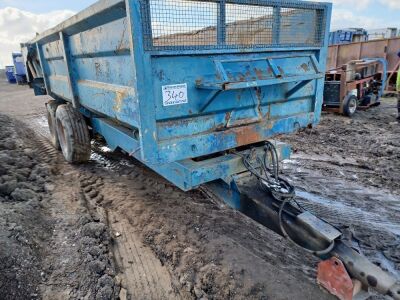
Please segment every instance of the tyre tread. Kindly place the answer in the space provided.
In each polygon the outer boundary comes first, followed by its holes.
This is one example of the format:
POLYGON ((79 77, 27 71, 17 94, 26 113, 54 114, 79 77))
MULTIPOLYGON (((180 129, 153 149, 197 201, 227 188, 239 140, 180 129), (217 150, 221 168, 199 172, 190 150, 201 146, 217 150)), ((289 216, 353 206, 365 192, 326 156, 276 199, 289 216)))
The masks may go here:
POLYGON ((72 153, 67 154, 66 160, 72 163, 80 163, 87 162, 90 157, 91 149, 90 138, 88 128, 84 119, 81 113, 74 108, 69 104, 65 105, 60 105, 57 111, 57 115, 58 121, 62 122, 64 127, 69 127, 67 139, 70 139, 72 153))

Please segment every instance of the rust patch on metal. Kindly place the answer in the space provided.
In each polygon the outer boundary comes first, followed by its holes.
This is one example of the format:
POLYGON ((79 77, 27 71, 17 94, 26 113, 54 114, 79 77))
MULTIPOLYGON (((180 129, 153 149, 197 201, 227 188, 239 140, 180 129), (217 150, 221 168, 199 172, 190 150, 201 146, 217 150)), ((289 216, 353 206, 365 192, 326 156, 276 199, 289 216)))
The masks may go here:
POLYGON ((261 79, 259 80, 263 79, 263 74, 261 70, 257 68, 254 68, 254 71, 258 79, 261 79))
POLYGON ((96 76, 99 76, 101 73, 101 67, 100 63, 96 62, 95 63, 96 76))
POLYGON ((124 29, 122 33, 121 39, 120 39, 116 48, 115 53, 117 54, 126 50, 128 45, 124 45, 126 30, 127 32, 126 20, 126 18, 123 22, 124 26, 124 29))
POLYGON ((308 64, 304 63, 300 66, 305 72, 308 72, 309 71, 309 67, 308 64))
POLYGON ((257 132, 253 126, 247 126, 245 127, 239 128, 235 130, 236 137, 236 141, 238 146, 251 144, 254 143, 259 142, 261 139, 260 133, 258 131, 257 132))
POLYGON ((232 112, 227 112, 225 115, 225 119, 226 123, 228 123, 231 117, 232 112))
POLYGON ((243 81, 241 82, 246 81, 246 78, 244 74, 240 73, 239 72, 238 77, 239 81, 243 81))
POLYGON ((123 102, 127 95, 127 93, 126 92, 116 91, 115 103, 113 107, 113 110, 118 113, 120 113, 122 110, 123 102))
POLYGON ((255 91, 256 96, 259 101, 262 99, 262 93, 261 88, 256 88, 255 91))

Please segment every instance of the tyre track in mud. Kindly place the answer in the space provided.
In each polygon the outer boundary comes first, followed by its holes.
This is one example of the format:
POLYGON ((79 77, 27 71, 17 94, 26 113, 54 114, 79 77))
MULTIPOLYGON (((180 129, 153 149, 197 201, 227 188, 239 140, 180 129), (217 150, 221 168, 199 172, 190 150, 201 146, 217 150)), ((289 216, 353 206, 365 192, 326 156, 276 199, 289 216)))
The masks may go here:
POLYGON ((93 174, 80 176, 80 184, 86 200, 91 211, 95 211, 102 216, 112 231, 113 239, 112 250, 114 261, 116 265, 121 282, 122 288, 126 290, 127 296, 131 299, 166 299, 173 294, 175 299, 181 298, 172 291, 170 275, 153 253, 142 244, 141 240, 126 221, 117 214, 110 210, 106 210, 101 206, 104 201, 104 197, 101 191, 104 187, 104 182, 102 178, 93 174))
MULTIPOLYGON (((34 131, 35 135, 31 134, 30 140, 37 150, 37 154, 46 163, 51 164, 58 173, 76 174, 77 178, 67 177, 70 182, 66 185, 62 179, 57 182, 68 197, 64 200, 68 202, 77 202, 77 204, 65 209, 65 219, 69 218, 67 210, 76 215, 76 210, 85 210, 95 222, 103 222, 109 225, 107 212, 101 208, 102 195, 98 190, 98 183, 92 181, 94 177, 101 182, 100 177, 95 177, 83 166, 72 166, 65 163, 60 152, 53 148, 50 142, 44 104, 50 97, 43 97, 35 98, 26 87, 19 87, 18 93, 14 95, 13 87, 5 85, 5 89, 0 94, 4 94, 10 100, 10 104, 2 103, 5 111, 21 120, 26 125, 20 128, 22 134, 27 126, 34 131), (16 109, 15 104, 27 101, 31 105, 24 105, 22 110, 16 109)), ((130 276, 121 275, 125 282, 117 276, 116 282, 126 286, 129 290, 126 297, 133 299, 164 299, 172 293, 169 280, 169 275, 164 269, 159 261, 150 250, 144 247, 139 237, 129 232, 125 228, 124 242, 117 238, 111 249, 116 252, 121 251, 121 255, 113 255, 113 261, 121 267, 121 271, 134 272, 136 276, 134 281, 130 276), (129 262, 140 262, 143 255, 143 260, 152 262, 154 266, 150 267, 143 263, 134 265, 129 262), (142 251, 131 252, 135 247, 142 251)), ((57 274, 47 289, 47 297, 52 298, 59 293, 63 292, 53 288, 63 281, 61 274, 57 274)), ((66 239, 66 235, 56 229, 57 233, 54 238, 59 240, 66 239)), ((109 228, 114 232, 122 232, 121 227, 109 228)), ((122 290, 122 299, 126 291, 122 290)), ((58 197, 64 197, 59 192, 58 197)), ((60 210, 59 206, 53 210, 60 210)))
MULTIPOLYGON (((118 221, 118 216, 105 210, 102 206, 104 197, 100 190, 104 184, 102 178, 93 174, 84 167, 78 165, 74 166, 69 165, 63 162, 62 154, 52 146, 49 140, 49 134, 45 129, 47 125, 43 124, 45 122, 39 122, 36 116, 25 121, 28 123, 38 125, 33 127, 38 138, 34 139, 35 145, 39 148, 38 154, 44 157, 47 163, 53 162, 60 172, 66 171, 72 169, 80 174, 77 183, 79 186, 79 197, 82 201, 82 205, 86 208, 92 220, 106 224, 113 238, 113 242, 111 248, 112 259, 118 271, 116 280, 116 284, 120 286, 122 290, 118 296, 122 299, 168 299, 172 294, 174 299, 180 299, 179 293, 171 288, 170 276, 155 255, 148 249, 143 244, 140 239, 132 230, 128 233, 129 227, 124 220, 118 221), (108 221, 111 217, 113 222, 108 221), (115 233, 121 236, 116 237, 115 233)), ((114 161, 114 165, 119 164, 114 161)))

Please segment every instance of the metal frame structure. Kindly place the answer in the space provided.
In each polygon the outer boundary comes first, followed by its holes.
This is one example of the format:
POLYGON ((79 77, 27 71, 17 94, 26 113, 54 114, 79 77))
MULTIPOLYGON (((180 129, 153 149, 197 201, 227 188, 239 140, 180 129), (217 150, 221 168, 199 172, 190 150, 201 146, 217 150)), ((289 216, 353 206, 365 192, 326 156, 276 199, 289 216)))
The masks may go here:
POLYGON ((397 55, 400 48, 400 37, 395 37, 397 38, 384 39, 360 42, 356 42, 348 44, 336 45, 332 45, 328 47, 327 70, 333 70, 338 68, 347 63, 348 61, 361 59, 365 57, 378 57, 387 60, 387 75, 389 79, 387 82, 385 89, 388 91, 395 91, 395 80, 392 79, 397 77, 395 76, 399 68, 399 59, 397 55))

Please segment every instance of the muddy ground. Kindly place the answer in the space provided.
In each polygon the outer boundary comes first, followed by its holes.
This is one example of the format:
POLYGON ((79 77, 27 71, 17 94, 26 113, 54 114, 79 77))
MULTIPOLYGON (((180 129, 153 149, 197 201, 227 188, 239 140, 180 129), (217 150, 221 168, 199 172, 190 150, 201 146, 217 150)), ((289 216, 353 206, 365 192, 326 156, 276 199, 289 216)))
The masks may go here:
MULTIPOLYGON (((0 298, 9 299, 234 299, 335 299, 317 286, 315 281, 317 260, 296 248, 282 238, 198 191, 184 193, 150 170, 122 153, 111 153, 100 140, 94 143, 91 160, 87 165, 73 166, 64 163, 60 154, 49 146, 44 109, 45 97, 35 97, 28 88, 0 83, 0 194, 0 241, 0 298)), ((349 231, 358 242, 356 246, 372 260, 399 278, 400 270, 399 244, 400 232, 400 188, 397 178, 400 173, 399 125, 395 121, 394 100, 388 99, 382 106, 359 114, 352 120, 336 115, 324 115, 321 125, 314 129, 279 138, 293 145, 295 152, 292 158, 284 163, 284 173, 298 188, 298 196, 303 205, 349 231)))

